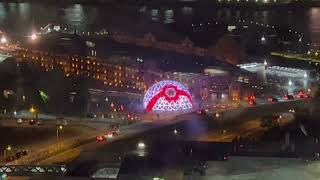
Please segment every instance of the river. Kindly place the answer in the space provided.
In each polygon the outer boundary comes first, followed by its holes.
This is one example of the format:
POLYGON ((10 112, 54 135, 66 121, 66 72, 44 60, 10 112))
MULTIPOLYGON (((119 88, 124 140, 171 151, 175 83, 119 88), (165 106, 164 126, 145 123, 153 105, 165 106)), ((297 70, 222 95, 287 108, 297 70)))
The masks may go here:
POLYGON ((239 20, 253 21, 262 24, 268 24, 286 28, 291 28, 297 31, 302 32, 309 38, 311 42, 320 42, 320 7, 294 9, 286 8, 253 9, 245 8, 241 9, 229 8, 222 8, 202 6, 192 7, 163 6, 159 7, 137 6, 117 6, 99 5, 99 6, 75 4, 71 5, 49 5, 34 3, 8 3, 0 2, 0 30, 13 32, 21 34, 26 34, 50 23, 55 23, 70 29, 77 29, 77 31, 97 31, 103 28, 112 31, 139 33, 151 32, 155 34, 167 33, 182 36, 190 35, 191 31, 191 25, 194 23, 218 22, 233 23, 239 20))

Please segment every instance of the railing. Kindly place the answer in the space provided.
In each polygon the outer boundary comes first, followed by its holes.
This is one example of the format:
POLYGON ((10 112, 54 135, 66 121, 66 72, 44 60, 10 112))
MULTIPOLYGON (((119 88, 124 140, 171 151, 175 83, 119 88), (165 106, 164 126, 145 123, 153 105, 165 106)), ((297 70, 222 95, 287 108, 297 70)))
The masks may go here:
POLYGON ((65 176, 67 172, 67 169, 65 165, 53 165, 47 166, 27 165, 2 165, 4 166, 0 166, 0 173, 6 174, 9 176, 46 176, 50 175, 57 176, 65 176))
POLYGON ((73 138, 56 143, 44 148, 37 151, 32 152, 28 155, 10 163, 8 164, 13 165, 14 165, 34 164, 53 156, 66 151, 82 144, 87 142, 91 140, 96 136, 98 132, 95 133, 82 135, 83 136, 73 138))

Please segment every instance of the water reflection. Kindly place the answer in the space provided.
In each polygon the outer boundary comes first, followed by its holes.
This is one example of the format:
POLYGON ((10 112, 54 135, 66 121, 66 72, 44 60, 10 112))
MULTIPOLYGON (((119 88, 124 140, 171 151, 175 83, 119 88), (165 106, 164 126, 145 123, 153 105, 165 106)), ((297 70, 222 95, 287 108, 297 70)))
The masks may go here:
POLYGON ((171 9, 167 9, 166 11, 165 9, 164 16, 164 24, 169 24, 174 22, 174 18, 173 20, 174 15, 174 11, 171 9))
POLYGON ((31 13, 30 7, 31 7, 29 3, 20 3, 18 4, 18 8, 19 16, 26 18, 23 20, 27 20, 28 17, 30 17, 30 11, 31 13))
POLYGON ((182 7, 182 14, 185 16, 189 16, 193 15, 193 8, 191 7, 182 7))
POLYGON ((150 13, 151 15, 151 19, 156 22, 159 22, 159 18, 160 14, 159 16, 159 10, 157 9, 152 9, 150 13))
POLYGON ((82 5, 78 4, 67 6, 52 5, 48 6, 44 4, 26 3, 6 3, 2 2, 0 5, 0 29, 5 29, 21 33, 30 32, 33 26, 39 28, 53 22, 71 28, 76 28, 80 31, 93 30, 97 31, 103 28, 111 30, 116 29, 120 31, 129 31, 133 28, 137 31, 149 32, 154 26, 149 21, 165 26, 174 23, 178 29, 183 29, 190 27, 191 23, 197 24, 217 21, 227 23, 237 23, 239 19, 243 19, 247 22, 252 21, 267 25, 265 24, 287 27, 291 26, 292 29, 296 29, 303 32, 309 32, 313 41, 320 42, 320 22, 318 17, 320 16, 320 8, 302 9, 296 12, 287 10, 283 8, 277 9, 262 10, 234 9, 210 7, 180 7, 176 6, 172 7, 165 7, 157 6, 151 7, 145 6, 141 7, 131 6, 120 7, 106 6, 101 7, 89 5, 82 5))
POLYGON ((3 24, 4 20, 6 17, 6 11, 3 3, 0 3, 0 23, 3 24))
POLYGON ((309 25, 310 33, 310 38, 314 40, 319 43, 320 43, 320 23, 319 19, 320 15, 320 9, 318 8, 311 8, 310 13, 309 11, 310 17, 309 25))
POLYGON ((78 4, 76 4, 73 6, 65 9, 65 15, 64 19, 69 26, 79 28, 81 27, 81 24, 84 24, 86 19, 86 17, 83 11, 83 9, 82 5, 78 4))

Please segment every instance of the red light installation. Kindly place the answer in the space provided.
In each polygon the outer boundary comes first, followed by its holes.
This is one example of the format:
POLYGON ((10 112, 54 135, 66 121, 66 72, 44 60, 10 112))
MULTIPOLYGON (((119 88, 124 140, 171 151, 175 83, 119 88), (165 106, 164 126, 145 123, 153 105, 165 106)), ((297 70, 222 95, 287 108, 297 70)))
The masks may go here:
POLYGON ((157 83, 150 87, 144 97, 144 106, 147 112, 148 111, 175 111, 191 109, 193 107, 193 103, 191 95, 187 88, 180 83, 179 83, 175 81, 168 80, 164 80, 166 81, 161 81, 157 83))

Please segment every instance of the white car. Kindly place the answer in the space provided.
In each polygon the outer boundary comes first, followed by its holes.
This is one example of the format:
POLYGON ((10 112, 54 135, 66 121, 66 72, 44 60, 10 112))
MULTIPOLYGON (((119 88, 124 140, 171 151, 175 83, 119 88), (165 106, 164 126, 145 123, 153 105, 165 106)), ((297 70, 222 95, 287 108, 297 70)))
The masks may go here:
POLYGON ((20 126, 23 122, 23 121, 20 117, 17 121, 17 122, 20 126))
POLYGON ((111 131, 109 131, 106 136, 106 139, 112 139, 114 135, 115 134, 111 131))
POLYGON ((68 125, 68 122, 66 120, 62 120, 61 122, 64 126, 68 125))
POLYGON ((56 123, 59 125, 63 125, 64 126, 68 125, 68 122, 65 120, 60 120, 56 123))

